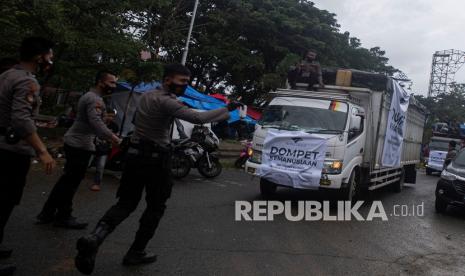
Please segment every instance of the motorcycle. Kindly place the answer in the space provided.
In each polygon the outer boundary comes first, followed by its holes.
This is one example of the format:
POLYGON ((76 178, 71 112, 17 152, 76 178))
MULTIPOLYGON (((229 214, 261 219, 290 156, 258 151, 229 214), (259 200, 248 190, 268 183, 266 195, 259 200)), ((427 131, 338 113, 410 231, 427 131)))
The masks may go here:
POLYGON ((219 140, 214 135, 210 129, 204 126, 196 125, 192 132, 191 138, 181 139, 183 140, 173 141, 173 150, 170 167, 171 174, 175 179, 180 179, 188 175, 192 167, 197 169, 201 175, 207 178, 212 178, 218 176, 222 170, 222 166, 219 160, 218 151, 219 140))
MULTIPOLYGON (((129 136, 123 138, 121 144, 119 145, 113 145, 110 150, 107 156, 107 159, 105 165, 105 170, 107 170, 115 172, 122 172, 125 162, 127 151, 129 146, 129 142, 132 134, 132 132, 127 135, 129 136)), ((95 167, 95 158, 93 158, 89 166, 89 168, 91 167, 95 167)))
POLYGON ((247 160, 251 157, 253 153, 252 146, 252 142, 248 140, 245 141, 241 143, 244 147, 241 151, 240 154, 239 158, 235 161, 235 167, 238 168, 243 168, 247 160))

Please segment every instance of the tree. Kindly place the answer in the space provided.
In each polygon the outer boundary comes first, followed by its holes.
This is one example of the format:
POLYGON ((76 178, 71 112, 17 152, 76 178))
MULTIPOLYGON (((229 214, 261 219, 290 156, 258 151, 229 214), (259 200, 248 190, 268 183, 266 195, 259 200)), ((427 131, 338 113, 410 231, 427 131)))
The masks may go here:
MULTIPOLYGON (((189 54, 188 63, 192 70, 196 85, 206 85, 208 90, 219 85, 226 85, 232 88, 235 95, 241 96, 249 103, 258 102, 270 90, 283 85, 289 65, 296 62, 307 49, 312 48, 318 52, 322 64, 326 66, 352 68, 391 75, 397 70, 390 66, 384 52, 378 47, 368 49, 362 48, 359 40, 348 33, 341 33, 334 14, 318 9, 309 1, 273 0, 217 0, 215 1, 202 1, 189 54)), ((179 58, 181 43, 171 49, 164 46, 170 57, 179 58)))
POLYGON ((129 1, 117 1, 111 2, 99 0, 95 1, 38 0, 20 0, 16 1, 4 1, 0 3, 0 9, 2 13, 1 26, 1 33, 3 38, 0 42, 0 56, 16 56, 18 46, 23 37, 30 35, 37 35, 47 37, 55 42, 54 55, 55 68, 54 73, 46 82, 56 87, 79 90, 88 88, 93 82, 93 78, 97 70, 103 68, 111 69, 118 71, 128 62, 138 58, 138 54, 142 46, 141 42, 134 39, 128 32, 121 15, 129 8, 129 1))
MULTIPOLYGON (((451 89, 450 93, 442 93, 433 97, 415 96, 425 107, 428 112, 428 119, 425 128, 427 130, 431 129, 431 128, 434 123, 441 122, 452 123, 456 122, 461 123, 465 122, 465 84, 454 84, 451 89)), ((428 131, 429 135, 426 135, 425 140, 428 140, 431 135, 428 131)))
MULTIPOLYGON (((303 0, 202 0, 199 8, 188 58, 188 65, 193 74, 193 85, 211 91, 219 87, 227 87, 234 95, 242 96, 246 103, 258 103, 263 100, 268 92, 284 84, 288 67, 299 59, 308 48, 315 49, 323 66, 351 68, 390 75, 397 70, 389 65, 384 51, 377 47, 370 49, 362 48, 360 40, 340 31, 335 14, 316 8, 311 1, 303 0)), ((89 1, 79 0, 17 0, 10 3, 0 2, 0 10, 3 15, 0 21, 0 33, 4 39, 0 40, 0 56, 15 55, 18 44, 24 36, 33 34, 45 36, 57 42, 56 53, 56 69, 54 75, 47 82, 56 87, 79 90, 88 88, 96 70, 104 67, 120 72, 127 68, 136 73, 140 50, 149 50, 154 56, 153 62, 180 62, 194 2, 190 0, 124 0, 111 2, 100 0, 89 1)))

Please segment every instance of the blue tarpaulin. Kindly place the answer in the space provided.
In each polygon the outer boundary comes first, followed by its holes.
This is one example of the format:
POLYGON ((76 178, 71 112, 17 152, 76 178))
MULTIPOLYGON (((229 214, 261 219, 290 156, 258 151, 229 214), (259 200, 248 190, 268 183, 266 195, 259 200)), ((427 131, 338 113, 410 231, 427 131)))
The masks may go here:
MULTIPOLYGON (((227 106, 222 102, 218 103, 213 103, 203 102, 189 98, 185 97, 179 97, 180 100, 191 108, 203 110, 212 110, 227 106)), ((231 112, 230 113, 230 118, 227 123, 232 123, 237 121, 240 120, 239 110, 235 110, 231 112)), ((244 120, 249 123, 254 124, 257 122, 248 116, 247 116, 242 120, 244 120)))
MULTIPOLYGON (((145 83, 141 83, 137 85, 134 89, 134 92, 140 93, 144 93, 148 91, 153 90, 161 86, 160 82, 152 81, 154 82, 145 83)), ((131 84, 130 84, 126 82, 118 82, 117 85, 117 90, 121 91, 122 90, 129 90, 129 92, 132 88, 131 84)))
MULTIPOLYGON (((186 90, 184 96, 178 98, 187 105, 192 108, 202 110, 211 110, 219 108, 226 106, 224 102, 208 95, 203 94, 195 90, 193 87, 189 86, 186 90)), ((147 83, 141 83, 134 87, 134 93, 144 93, 155 89, 161 86, 160 82, 154 82, 147 83)), ((235 111, 230 112, 230 118, 227 123, 232 123, 240 120, 239 111, 235 109, 235 111)), ((126 82, 118 82, 117 86, 117 90, 131 90, 132 86, 126 82)), ((247 115, 243 120, 254 125, 256 121, 247 115)))

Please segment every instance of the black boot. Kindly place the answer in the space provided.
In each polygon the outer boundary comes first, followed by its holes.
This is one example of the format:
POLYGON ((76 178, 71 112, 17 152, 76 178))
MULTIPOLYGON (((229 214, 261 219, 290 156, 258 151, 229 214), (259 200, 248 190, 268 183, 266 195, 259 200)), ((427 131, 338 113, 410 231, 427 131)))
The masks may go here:
POLYGON ((16 271, 16 267, 13 265, 1 265, 0 263, 0 276, 5 276, 14 275, 12 274, 16 271))
POLYGON ((143 251, 138 251, 132 250, 130 249, 125 256, 123 260, 123 265, 128 266, 147 264, 155 262, 157 259, 157 255, 143 251))
POLYGON ((2 259, 9 258, 12 254, 12 249, 7 248, 2 245, 0 245, 0 259, 2 259))
POLYGON ((78 253, 75 259, 75 265, 78 270, 82 273, 88 275, 92 273, 94 269, 96 256, 99 247, 106 237, 112 232, 113 228, 104 222, 99 222, 96 227, 94 231, 89 235, 80 238, 77 242, 77 247, 78 253))

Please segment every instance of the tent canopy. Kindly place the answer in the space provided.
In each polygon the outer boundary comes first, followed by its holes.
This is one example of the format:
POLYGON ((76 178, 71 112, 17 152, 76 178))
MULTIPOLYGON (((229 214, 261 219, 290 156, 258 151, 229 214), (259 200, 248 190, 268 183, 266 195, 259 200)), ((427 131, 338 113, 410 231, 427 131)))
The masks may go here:
MULTIPOLYGON (((128 106, 125 122, 122 130, 124 135, 133 129, 132 122, 139 98, 143 93, 159 88, 162 83, 154 81, 155 82, 141 83, 135 86, 133 92, 132 97, 129 92, 134 88, 128 82, 118 82, 117 87, 117 92, 111 95, 112 105, 119 111, 117 117, 120 124, 122 120, 127 104, 128 106)), ((207 95, 200 93, 190 86, 189 86, 182 97, 178 99, 192 108, 202 110, 211 110, 227 106, 223 101, 207 95)), ((235 111, 230 112, 230 118, 227 123, 233 123, 240 120, 239 111, 235 109, 235 111)), ((257 122, 250 116, 245 116, 247 117, 242 119, 251 124, 255 124, 257 122)))

